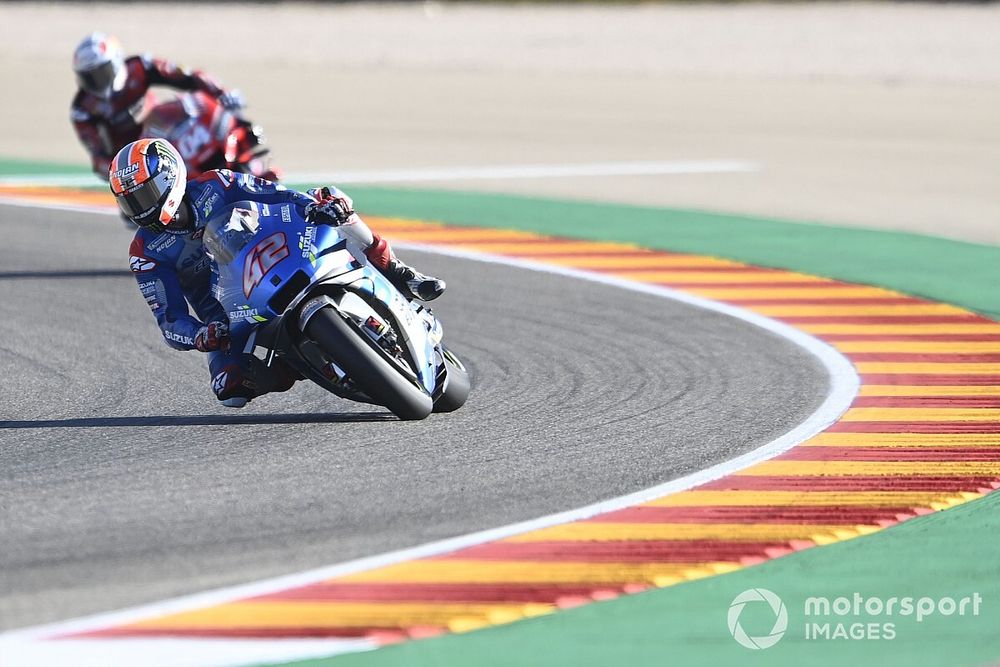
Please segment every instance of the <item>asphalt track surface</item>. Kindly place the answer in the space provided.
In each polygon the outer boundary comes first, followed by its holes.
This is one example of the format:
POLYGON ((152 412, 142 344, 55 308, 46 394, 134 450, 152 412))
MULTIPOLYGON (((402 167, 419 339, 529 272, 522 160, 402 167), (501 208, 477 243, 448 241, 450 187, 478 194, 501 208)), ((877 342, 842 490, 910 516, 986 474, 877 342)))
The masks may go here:
POLYGON ((0 460, 0 629, 21 627, 311 568, 544 515, 648 487, 745 453, 792 429, 820 405, 829 384, 822 367, 803 350, 746 322, 658 297, 564 277, 430 254, 404 253, 413 265, 447 279, 450 288, 434 309, 444 320, 446 340, 471 368, 474 392, 462 411, 414 423, 399 423, 386 412, 342 401, 309 384, 255 401, 242 411, 226 411, 213 400, 202 355, 172 351, 163 344, 133 278, 124 270, 130 236, 112 216, 0 206, 0 460))

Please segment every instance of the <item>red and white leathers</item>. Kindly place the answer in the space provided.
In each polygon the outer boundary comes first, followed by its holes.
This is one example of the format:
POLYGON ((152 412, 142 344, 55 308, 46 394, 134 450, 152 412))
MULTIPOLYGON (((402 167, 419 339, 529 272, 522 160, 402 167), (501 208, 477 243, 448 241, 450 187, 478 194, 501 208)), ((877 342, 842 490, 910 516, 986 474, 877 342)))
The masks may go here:
POLYGON ((202 72, 183 69, 167 61, 143 55, 129 57, 123 62, 127 76, 121 90, 112 91, 106 99, 80 88, 74 98, 71 107, 71 120, 79 139, 90 154, 94 172, 107 181, 109 167, 112 159, 121 147, 138 139, 142 130, 141 124, 148 107, 155 101, 149 88, 158 84, 185 91, 201 90, 216 97, 222 97, 225 93, 222 87, 202 72))

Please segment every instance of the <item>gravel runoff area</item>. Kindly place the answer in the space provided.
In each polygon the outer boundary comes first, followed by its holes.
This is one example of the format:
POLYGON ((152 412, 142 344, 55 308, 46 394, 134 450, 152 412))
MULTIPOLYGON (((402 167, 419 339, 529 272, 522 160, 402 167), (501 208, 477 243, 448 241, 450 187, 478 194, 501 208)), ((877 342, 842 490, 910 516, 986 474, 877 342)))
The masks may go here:
POLYGON ((697 208, 922 232, 1000 244, 1000 204, 996 166, 1000 161, 1000 4, 877 3, 561 5, 402 4, 258 5, 7 4, 0 7, 0 90, 27 103, 4 106, 0 118, 18 131, 5 133, 2 155, 69 161, 84 158, 65 117, 73 86, 69 63, 73 46, 91 28, 118 33, 129 50, 146 50, 209 70, 247 94, 251 115, 267 127, 280 162, 290 170, 335 170, 735 158, 759 163, 759 171, 748 173, 439 181, 413 185, 697 208))

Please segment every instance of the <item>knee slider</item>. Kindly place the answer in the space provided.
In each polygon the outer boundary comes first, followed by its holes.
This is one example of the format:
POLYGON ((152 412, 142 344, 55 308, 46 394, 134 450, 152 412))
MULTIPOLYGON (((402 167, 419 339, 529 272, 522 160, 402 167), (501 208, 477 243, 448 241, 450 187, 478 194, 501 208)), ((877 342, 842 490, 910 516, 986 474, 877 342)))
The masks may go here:
POLYGON ((225 367, 212 378, 212 389, 219 400, 240 397, 249 399, 256 397, 256 383, 252 375, 239 365, 232 364, 225 367))

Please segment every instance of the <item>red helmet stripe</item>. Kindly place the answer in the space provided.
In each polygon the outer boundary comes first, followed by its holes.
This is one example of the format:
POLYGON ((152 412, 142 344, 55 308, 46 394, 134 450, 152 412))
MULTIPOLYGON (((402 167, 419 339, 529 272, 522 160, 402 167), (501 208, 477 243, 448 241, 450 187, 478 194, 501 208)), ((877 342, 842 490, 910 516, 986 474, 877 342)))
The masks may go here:
POLYGON ((116 175, 120 168, 119 165, 119 159, 121 156, 121 150, 115 156, 111 163, 109 170, 109 179, 111 188, 114 194, 120 194, 122 191, 121 179, 116 175))
POLYGON ((147 147, 151 144, 151 140, 147 139, 143 139, 133 143, 129 158, 129 165, 136 163, 140 166, 134 176, 135 183, 142 183, 149 179, 150 174, 146 160, 147 147))

